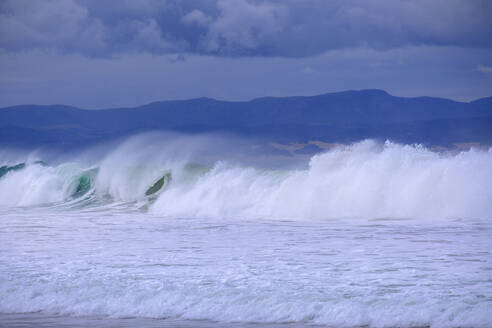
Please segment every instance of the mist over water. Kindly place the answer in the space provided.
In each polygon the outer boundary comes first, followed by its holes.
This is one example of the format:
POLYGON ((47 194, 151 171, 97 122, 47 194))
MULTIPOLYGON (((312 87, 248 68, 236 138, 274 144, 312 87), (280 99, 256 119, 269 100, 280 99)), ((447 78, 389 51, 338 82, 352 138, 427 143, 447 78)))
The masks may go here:
POLYGON ((249 157, 232 156, 238 143, 224 141, 217 137, 198 138, 182 136, 166 139, 164 135, 150 134, 132 138, 117 145, 86 150, 76 154, 1 152, 0 188, 0 313, 36 312, 66 316, 131 317, 189 320, 211 320, 219 323, 293 323, 335 326, 414 327, 487 327, 492 325, 492 173, 492 150, 471 150, 452 153, 438 153, 417 145, 404 145, 367 140, 352 145, 340 146, 314 156, 301 165, 253 166, 249 157))
POLYGON ((59 160, 56 164, 28 159, 23 168, 8 171, 0 180, 0 205, 7 207, 43 205, 73 201, 78 196, 106 202, 147 202, 152 213, 169 217, 204 218, 288 218, 305 219, 354 218, 478 218, 490 216, 492 212, 492 152, 474 149, 457 153, 435 153, 421 146, 395 144, 390 142, 382 144, 369 140, 347 146, 341 146, 311 157, 306 168, 294 169, 269 169, 246 166, 224 158, 209 159, 203 164, 203 147, 214 147, 204 141, 198 146, 193 138, 167 143, 160 143, 148 135, 130 139, 97 159, 82 156, 59 160), (167 172, 173 178, 157 194, 149 198, 145 191, 167 172), (87 177, 88 183, 87 194, 75 194, 81 177, 87 177), (201 154, 197 157, 193 150, 200 149, 201 154))
POLYGON ((260 171, 253 168, 236 167, 221 163, 216 164, 213 169, 191 186, 178 186, 161 195, 152 209, 156 213, 182 217, 303 218, 321 219, 350 217, 431 218, 467 218, 488 216, 492 213, 491 186, 487 181, 492 181, 492 154, 488 152, 472 151, 451 155, 440 155, 419 147, 398 145, 390 143, 379 145, 372 141, 366 141, 355 145, 341 148, 311 157, 308 169, 285 172, 260 171))

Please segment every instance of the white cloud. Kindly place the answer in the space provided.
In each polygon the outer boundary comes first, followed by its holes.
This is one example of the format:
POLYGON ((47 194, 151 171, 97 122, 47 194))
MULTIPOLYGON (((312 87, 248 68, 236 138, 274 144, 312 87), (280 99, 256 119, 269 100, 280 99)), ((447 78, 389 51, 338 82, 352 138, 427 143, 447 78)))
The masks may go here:
POLYGON ((211 19, 211 18, 207 16, 201 11, 197 9, 195 9, 182 17, 182 21, 187 24, 196 24, 202 26, 206 26, 210 23, 211 19))
POLYGON ((253 3, 246 0, 220 0, 216 3, 220 13, 216 20, 211 24, 206 39, 206 48, 211 51, 232 50, 239 48, 250 49, 256 49, 266 39, 275 37, 282 31, 287 21, 288 9, 282 5, 264 2, 262 3, 253 3))
POLYGON ((0 0, 0 49, 12 52, 36 49, 54 49, 63 53, 78 53, 88 56, 107 56, 132 52, 151 53, 163 53, 186 52, 199 55, 230 56, 306 57, 318 55, 330 50, 365 47, 382 50, 396 49, 411 46, 455 46, 465 48, 492 48, 492 25, 490 17, 492 10, 492 1, 478 0, 415 0, 395 1, 375 0, 371 1, 359 0, 330 1, 326 0, 204 0, 183 1, 145 0, 138 1, 120 0, 117 6, 109 6, 102 0, 0 0))
POLYGON ((154 19, 150 19, 144 22, 138 22, 137 32, 135 36, 135 42, 139 43, 142 48, 154 49, 157 51, 161 51, 172 50, 174 45, 163 40, 160 35, 160 31, 156 22, 154 19))

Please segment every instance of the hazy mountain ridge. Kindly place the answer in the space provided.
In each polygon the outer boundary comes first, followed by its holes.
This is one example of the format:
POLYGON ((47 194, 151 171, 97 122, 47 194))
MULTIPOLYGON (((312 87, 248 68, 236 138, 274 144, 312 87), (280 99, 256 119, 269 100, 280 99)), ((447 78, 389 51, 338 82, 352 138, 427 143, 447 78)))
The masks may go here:
POLYGON ((209 98, 156 102, 133 108, 86 110, 70 106, 56 105, 51 106, 25 105, 9 107, 0 109, 0 144, 26 147, 44 145, 79 145, 150 130, 171 130, 189 133, 212 132, 224 132, 285 142, 301 142, 311 140, 319 140, 333 142, 350 142, 367 138, 390 139, 407 143, 439 144, 444 145, 459 142, 471 142, 492 143, 492 97, 479 99, 469 103, 452 101, 448 99, 427 97, 407 98, 392 96, 381 90, 360 90, 310 96, 260 98, 245 102, 222 101, 209 98))

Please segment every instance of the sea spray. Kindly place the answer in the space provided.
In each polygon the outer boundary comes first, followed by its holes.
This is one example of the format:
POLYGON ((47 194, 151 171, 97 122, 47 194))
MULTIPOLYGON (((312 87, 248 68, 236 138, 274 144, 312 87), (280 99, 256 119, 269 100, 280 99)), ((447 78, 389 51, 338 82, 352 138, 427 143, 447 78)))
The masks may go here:
POLYGON ((311 323, 332 327, 491 327, 492 287, 490 279, 492 227, 489 219, 439 220, 358 219, 354 220, 273 220, 268 218, 252 220, 197 218, 193 219, 184 217, 171 219, 124 207, 120 209, 112 207, 77 211, 48 208, 26 209, 0 209, 1 250, 0 255, 0 323, 3 313, 35 313, 42 315, 82 316, 122 318, 135 317, 186 320, 180 325, 190 327, 200 324, 186 319, 219 321, 217 325, 227 327, 227 322, 235 322, 254 327, 263 327, 263 323, 291 324, 302 327, 311 323))
POLYGON ((225 327, 231 322, 256 328, 271 323, 281 326, 288 323, 298 326, 317 324, 329 327, 492 327, 492 286, 490 278, 492 267, 491 177, 492 155, 490 151, 474 150, 452 153, 437 153, 420 146, 368 141, 336 148, 316 155, 296 170, 260 168, 238 163, 223 156, 211 163, 197 161, 184 143, 161 145, 152 138, 135 138, 111 149, 100 158, 68 157, 64 159, 43 158, 46 164, 21 159, 6 161, 5 165, 25 164, 0 176, 0 323, 7 313, 27 317, 31 312, 56 324, 52 315, 70 316, 92 319, 142 317, 176 320, 184 326, 200 325, 203 319, 225 327))
POLYGON ((308 169, 285 172, 268 171, 226 165, 218 162, 213 170, 199 178, 194 185, 182 187, 178 185, 163 193, 151 209, 156 213, 175 217, 248 218, 276 218, 323 219, 348 217, 397 218, 450 218, 487 217, 492 215, 492 152, 472 150, 453 154, 441 154, 430 151, 421 146, 400 145, 388 142, 382 145, 370 140, 350 146, 340 147, 312 157, 308 169))
POLYGON ((18 163, 8 167, 0 179, 0 205, 4 207, 42 205, 67 202, 90 191, 95 200, 148 203, 144 208, 155 214, 169 217, 250 218, 272 218, 318 219, 367 217, 374 218, 465 218, 488 217, 492 215, 492 152, 473 149, 456 153, 437 153, 417 145, 402 145, 389 142, 381 144, 371 140, 335 148, 312 157, 307 168, 291 169, 268 169, 242 165, 225 159, 206 165, 192 164, 194 159, 184 143, 160 145, 147 142, 149 138, 134 138, 122 144, 91 164, 67 160, 61 163, 48 165, 41 162, 18 163), (151 189, 164 177, 166 181, 155 190, 151 189))

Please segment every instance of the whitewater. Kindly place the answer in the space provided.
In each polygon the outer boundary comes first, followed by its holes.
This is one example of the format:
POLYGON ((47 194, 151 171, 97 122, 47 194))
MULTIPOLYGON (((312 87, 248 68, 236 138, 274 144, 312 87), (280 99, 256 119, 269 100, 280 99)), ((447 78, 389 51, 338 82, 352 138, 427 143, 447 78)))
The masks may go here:
POLYGON ((421 146, 367 140, 354 144, 337 146, 291 165, 254 165, 254 161, 226 155, 236 147, 220 145, 221 152, 203 151, 217 145, 217 139, 198 137, 174 137, 168 142, 160 142, 162 135, 142 135, 118 143, 70 154, 42 151, 27 152, 0 150, 0 326, 13 327, 89 326, 202 327, 492 327, 492 150, 474 149, 450 152, 436 152, 421 146))

